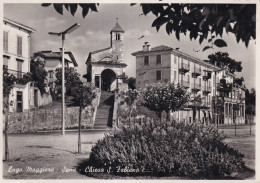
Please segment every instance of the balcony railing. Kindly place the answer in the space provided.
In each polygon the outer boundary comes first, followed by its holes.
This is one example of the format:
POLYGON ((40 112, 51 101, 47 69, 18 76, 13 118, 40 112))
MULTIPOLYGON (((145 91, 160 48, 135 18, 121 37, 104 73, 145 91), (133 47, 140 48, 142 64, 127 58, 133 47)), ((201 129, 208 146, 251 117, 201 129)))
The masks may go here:
POLYGON ((197 92, 201 90, 201 85, 197 84, 193 85, 195 84, 192 85, 192 90, 193 92, 197 92))
POLYGON ((190 65, 182 63, 182 65, 181 63, 179 67, 179 71, 181 74, 185 74, 185 73, 190 71, 190 65))
POLYGON ((207 73, 206 71, 206 73, 203 77, 204 82, 205 81, 209 79, 211 79, 211 73, 207 73))
POLYGON ((201 68, 199 68, 195 67, 192 73, 192 76, 195 77, 202 75, 201 74, 201 68))
POLYGON ((211 93, 212 89, 211 87, 204 87, 203 90, 203 94, 206 95, 210 93, 211 93))
POLYGON ((24 78, 25 75, 27 75, 29 74, 24 72, 8 69, 7 70, 8 72, 11 76, 11 74, 15 76, 17 80, 16 81, 17 84, 23 84, 27 83, 27 81, 30 77, 29 75, 29 78, 27 77, 24 78))
POLYGON ((184 88, 189 88, 190 86, 190 82, 184 81, 182 81, 180 85, 181 86, 186 87, 184 88))

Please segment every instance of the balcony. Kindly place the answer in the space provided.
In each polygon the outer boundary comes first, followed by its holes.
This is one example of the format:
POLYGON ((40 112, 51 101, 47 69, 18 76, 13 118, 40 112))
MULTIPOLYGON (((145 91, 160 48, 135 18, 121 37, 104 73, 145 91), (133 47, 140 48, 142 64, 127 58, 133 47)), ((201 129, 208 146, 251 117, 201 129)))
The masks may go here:
POLYGON ((201 85, 197 84, 193 85, 192 86, 192 92, 197 92, 201 90, 201 85))
POLYGON ((184 74, 190 71, 190 65, 182 63, 179 67, 179 70, 180 74, 184 74))
POLYGON ((207 72, 206 73, 203 77, 203 80, 206 81, 210 79, 211 79, 211 73, 207 72))
POLYGON ((180 86, 183 86, 185 88, 189 88, 190 86, 190 82, 184 81, 183 80, 180 84, 180 86))
POLYGON ((196 78, 196 77, 201 75, 201 68, 199 68, 195 67, 192 73, 192 77, 196 78))
POLYGON ((24 85, 28 83, 29 80, 30 82, 31 78, 30 74, 24 72, 8 69, 7 70, 8 72, 11 76, 11 74, 15 76, 16 78, 16 84, 19 84, 24 85))
POLYGON ((211 87, 204 87, 203 90, 203 94, 206 95, 210 93, 211 93, 212 89, 211 87))
POLYGON ((203 102, 201 106, 202 108, 207 109, 211 107, 211 102, 203 102))

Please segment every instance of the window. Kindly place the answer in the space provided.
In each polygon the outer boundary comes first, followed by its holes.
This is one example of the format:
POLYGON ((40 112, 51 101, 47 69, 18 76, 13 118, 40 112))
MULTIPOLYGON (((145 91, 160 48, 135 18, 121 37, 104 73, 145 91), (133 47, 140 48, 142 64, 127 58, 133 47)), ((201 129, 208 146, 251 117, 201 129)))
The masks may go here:
POLYGON ((120 40, 120 34, 116 34, 116 40, 120 40))
POLYGON ((3 50, 4 52, 8 52, 8 32, 4 31, 3 34, 3 50))
POLYGON ((4 56, 3 59, 3 64, 5 67, 9 67, 8 66, 9 57, 4 56))
POLYGON ((144 59, 144 65, 149 65, 149 56, 145 56, 144 59))
POLYGON ((199 86, 201 86, 201 78, 199 78, 199 86))
POLYGON ((161 55, 157 55, 156 64, 161 64, 161 55))
POLYGON ((177 80, 177 73, 178 72, 174 71, 174 80, 177 80))
POLYGON ((177 56, 174 56, 174 64, 178 63, 177 62, 177 56))
POLYGON ((187 82, 190 83, 190 75, 188 75, 188 78, 187 82))
POLYGON ((21 56, 22 54, 22 37, 21 36, 17 36, 17 55, 21 56))
POLYGON ((161 70, 157 70, 156 73, 156 78, 157 82, 159 80, 161 80, 161 70))
POLYGON ((49 71, 49 78, 53 78, 53 71, 49 71))
POLYGON ((17 105, 17 110, 15 111, 19 112, 23 112, 23 93, 21 91, 17 91, 17 95, 16 99, 17 105))
POLYGON ((20 60, 17 60, 17 78, 22 78, 22 63, 24 63, 20 60))

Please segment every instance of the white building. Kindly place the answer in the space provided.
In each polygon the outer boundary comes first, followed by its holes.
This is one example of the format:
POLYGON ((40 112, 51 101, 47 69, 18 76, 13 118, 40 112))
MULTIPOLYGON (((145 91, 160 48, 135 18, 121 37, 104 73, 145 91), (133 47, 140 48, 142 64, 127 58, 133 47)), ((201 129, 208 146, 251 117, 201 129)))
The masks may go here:
POLYGON ((123 54, 123 49, 124 31, 118 23, 117 21, 115 25, 110 32, 110 47, 109 47, 91 52, 89 54, 87 61, 86 61, 88 81, 89 82, 95 83, 95 86, 100 89, 106 91, 113 91, 118 88, 124 90, 128 87, 122 82, 121 77, 125 72, 125 67, 128 65, 124 63, 123 54))
MULTIPOLYGON (((22 78, 25 73, 30 72, 30 42, 31 34, 36 31, 34 29, 20 23, 11 20, 4 17, 3 22, 3 65, 8 68, 8 72, 14 75, 18 78, 22 78)), ((22 112, 26 111, 30 109, 29 100, 30 100, 29 89, 29 83, 27 84, 16 83, 13 88, 10 94, 9 98, 10 108, 10 112, 22 112)))
POLYGON ((237 85, 235 74, 228 72, 228 70, 222 70, 218 67, 193 57, 180 51, 164 45, 151 48, 147 41, 142 50, 131 54, 136 57, 136 88, 139 90, 143 90, 146 84, 149 84, 159 82, 168 82, 178 84, 187 88, 187 91, 191 93, 191 100, 200 95, 203 102, 199 105, 201 109, 199 113, 197 110, 195 117, 192 108, 198 103, 190 102, 185 109, 174 113, 174 118, 178 120, 184 120, 191 123, 194 119, 198 119, 202 121, 207 121, 213 118, 216 113, 218 124, 231 124, 235 121, 238 123, 245 123, 245 91, 243 90, 242 83, 237 85), (222 102, 223 109, 218 109, 222 111, 215 113, 215 104, 214 100, 215 96, 222 102), (222 80, 227 83, 225 92, 219 87, 222 80), (238 111, 234 112, 233 109, 235 105, 238 105, 238 111))

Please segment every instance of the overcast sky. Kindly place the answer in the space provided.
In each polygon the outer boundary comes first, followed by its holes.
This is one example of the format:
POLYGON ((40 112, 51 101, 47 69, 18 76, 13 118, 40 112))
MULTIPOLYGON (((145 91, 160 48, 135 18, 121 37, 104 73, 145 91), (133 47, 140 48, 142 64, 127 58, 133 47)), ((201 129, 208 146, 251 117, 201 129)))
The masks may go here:
POLYGON ((237 76, 245 78, 245 83, 247 88, 255 87, 256 83, 255 72, 255 49, 256 45, 254 40, 250 41, 248 48, 242 43, 237 44, 234 34, 223 35, 223 39, 227 42, 228 47, 219 49, 219 48, 210 49, 204 52, 200 51, 207 45, 207 41, 204 41, 201 46, 197 41, 190 41, 188 36, 181 35, 179 42, 174 35, 169 36, 165 30, 165 26, 161 27, 158 33, 155 28, 151 27, 152 23, 154 19, 154 15, 138 16, 142 13, 140 5, 131 6, 128 4, 100 4, 98 8, 98 12, 91 12, 83 19, 80 10, 73 17, 69 12, 65 11, 63 15, 58 14, 53 7, 43 7, 39 4, 4 4, 4 17, 14 20, 34 28, 36 31, 32 36, 32 53, 38 51, 47 50, 58 51, 61 46, 61 38, 48 35, 48 32, 52 31, 54 32, 63 31, 75 23, 80 23, 82 26, 66 37, 65 49, 72 51, 79 65, 77 69, 81 75, 86 74, 86 67, 85 62, 88 56, 89 52, 108 47, 110 46, 110 32, 116 22, 116 18, 119 18, 119 23, 125 32, 124 39, 124 62, 128 65, 126 69, 126 75, 135 77, 135 57, 130 54, 141 49, 145 41, 149 42, 152 47, 163 45, 169 46, 173 48, 179 47, 183 52, 203 60, 210 54, 220 51, 229 53, 230 57, 238 61, 242 61, 243 70, 242 73, 237 73, 237 76), (144 34, 144 39, 137 39, 144 34))

